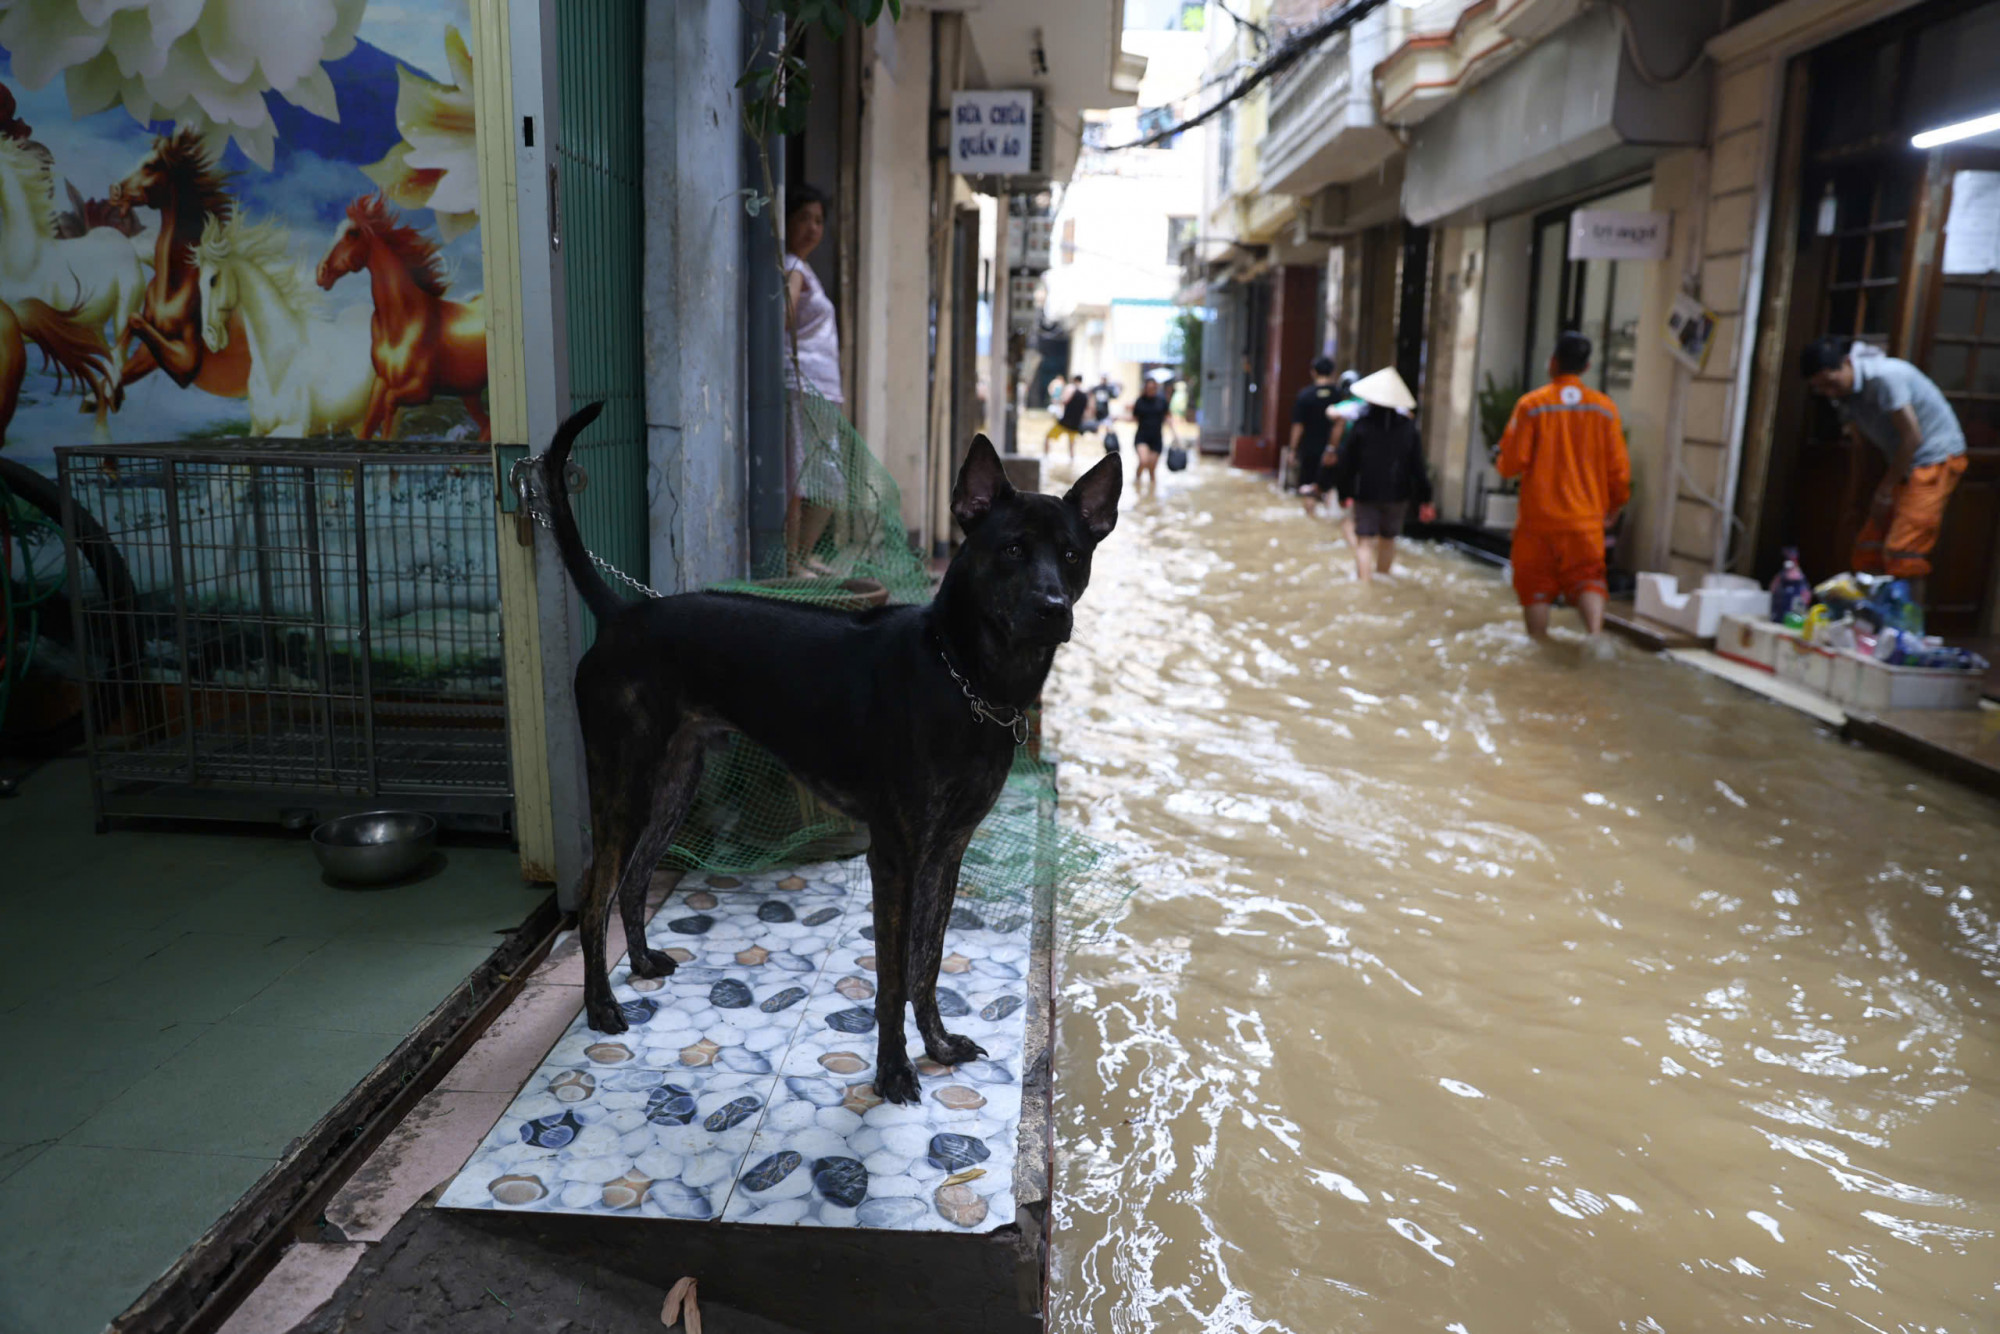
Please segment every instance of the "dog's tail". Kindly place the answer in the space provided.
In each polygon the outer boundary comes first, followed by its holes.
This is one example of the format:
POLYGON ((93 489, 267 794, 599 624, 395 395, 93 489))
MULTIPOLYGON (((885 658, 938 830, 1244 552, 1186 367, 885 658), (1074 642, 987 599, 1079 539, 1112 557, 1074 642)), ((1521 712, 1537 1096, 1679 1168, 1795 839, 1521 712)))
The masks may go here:
POLYGON ((542 460, 542 473, 555 538, 564 563, 575 586, 588 607, 600 620, 613 614, 625 603, 594 566, 580 535, 564 480, 565 466, 578 436, 599 416, 604 404, 599 400, 579 409, 559 426, 542 460))

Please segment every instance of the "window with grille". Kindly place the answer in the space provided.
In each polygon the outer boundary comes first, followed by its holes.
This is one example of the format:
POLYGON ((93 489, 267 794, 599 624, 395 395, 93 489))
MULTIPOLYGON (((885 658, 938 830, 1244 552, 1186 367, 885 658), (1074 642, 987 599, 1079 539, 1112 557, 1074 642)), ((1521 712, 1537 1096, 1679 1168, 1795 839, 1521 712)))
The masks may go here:
POLYGON ((1167 221, 1168 226, 1167 263, 1179 265, 1184 250, 1196 240, 1196 219, 1191 216, 1168 216, 1167 221))
POLYGON ((1932 333, 1925 369, 1942 391, 1951 396, 2000 401, 2000 171, 1962 171, 1954 173, 1932 333))
POLYGON ((1889 347, 1902 295, 1903 268, 1914 179, 1909 169, 1869 167, 1836 171, 1826 185, 1816 220, 1833 245, 1833 273, 1827 288, 1826 332, 1889 347))

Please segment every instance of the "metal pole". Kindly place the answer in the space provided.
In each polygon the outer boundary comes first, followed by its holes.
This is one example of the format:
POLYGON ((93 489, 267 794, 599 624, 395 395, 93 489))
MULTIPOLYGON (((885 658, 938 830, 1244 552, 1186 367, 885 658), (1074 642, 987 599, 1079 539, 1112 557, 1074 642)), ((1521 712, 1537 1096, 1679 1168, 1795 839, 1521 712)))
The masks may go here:
MULTIPOLYGON (((103 746, 98 734, 97 701, 98 686, 88 665, 101 659, 112 662, 110 673, 114 681, 128 668, 137 676, 138 668, 136 657, 128 664, 115 653, 101 655, 94 647, 91 627, 92 615, 86 601, 81 580, 80 542, 76 514, 78 507, 73 494, 75 465, 67 452, 58 452, 57 457, 61 519, 65 536, 65 561, 72 615, 76 629, 78 657, 84 674, 83 709, 85 744, 97 831, 104 832, 106 820, 101 761, 103 746)), ((116 606, 111 589, 100 588, 108 624, 116 627, 116 606)), ((103 459, 94 459, 96 476, 102 476, 103 459)))
POLYGON ((183 544, 179 508, 179 467, 170 459, 165 466, 165 490, 164 501, 169 531, 169 549, 174 588, 174 608, 183 723, 187 754, 187 783, 194 783, 198 777, 198 760, 192 703, 193 677, 188 650, 190 635, 187 614, 187 590, 184 571, 183 544))
MULTIPOLYGON (((273 552, 265 508, 266 471, 260 464, 253 462, 248 465, 258 597, 258 631, 263 667, 262 707, 265 725, 261 734, 267 748, 265 757, 274 778, 284 746, 289 740, 291 725, 291 696, 288 688, 282 693, 286 714, 286 726, 282 736, 276 726, 276 702, 280 695, 272 629, 275 612, 270 566, 273 552)), ((249 759, 256 764, 255 740, 259 734, 254 718, 250 727, 251 745, 249 759)), ((245 708, 256 707, 249 700, 245 708)))
POLYGON ((375 701, 372 689, 372 644, 369 597, 369 566, 367 552, 366 483, 369 473, 362 458, 358 456, 352 461, 355 570, 359 649, 360 696, 367 795, 372 799, 379 792, 379 782, 375 732, 375 701))

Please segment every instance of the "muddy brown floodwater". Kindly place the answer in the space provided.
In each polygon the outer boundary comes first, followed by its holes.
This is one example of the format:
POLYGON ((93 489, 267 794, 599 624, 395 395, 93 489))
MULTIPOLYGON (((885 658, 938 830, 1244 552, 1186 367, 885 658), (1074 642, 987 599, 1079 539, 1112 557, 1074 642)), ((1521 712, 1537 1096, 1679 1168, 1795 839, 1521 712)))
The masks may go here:
POLYGON ((1995 1023, 2000 808, 1689 669, 1623 649, 1608 663, 1527 643, 1498 575, 1446 550, 1411 550, 1392 586, 1358 586, 1336 541, 1260 481, 1209 462, 1128 509, 1105 548, 1048 697, 1066 817, 1126 850, 1141 888, 1113 930, 1069 955, 1060 980, 1056 1282, 1050 1325, 1058 1331, 1969 1331, 2000 1327, 2000 1032, 1995 1023))

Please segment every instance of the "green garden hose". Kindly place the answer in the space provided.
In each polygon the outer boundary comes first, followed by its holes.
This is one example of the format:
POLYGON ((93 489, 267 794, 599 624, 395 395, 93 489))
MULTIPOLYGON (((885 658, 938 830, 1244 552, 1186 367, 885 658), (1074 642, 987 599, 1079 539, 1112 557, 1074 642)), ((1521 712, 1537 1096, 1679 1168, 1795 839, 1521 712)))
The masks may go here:
POLYGON ((27 675, 37 646, 41 605, 58 594, 63 587, 63 566, 59 564, 53 577, 45 579, 36 555, 48 543, 60 552, 64 540, 60 526, 34 508, 19 500, 0 478, 0 731, 4 731, 13 689, 27 675))

